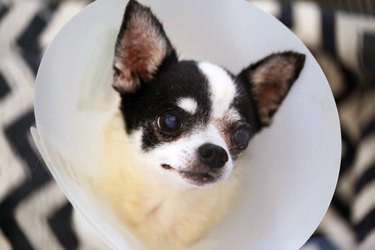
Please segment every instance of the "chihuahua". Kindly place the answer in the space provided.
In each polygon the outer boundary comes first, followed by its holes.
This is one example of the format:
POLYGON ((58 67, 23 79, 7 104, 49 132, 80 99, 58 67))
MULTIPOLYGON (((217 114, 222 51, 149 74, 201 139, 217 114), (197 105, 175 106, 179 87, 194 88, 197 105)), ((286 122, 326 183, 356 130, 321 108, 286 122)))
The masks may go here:
POLYGON ((118 93, 118 101, 105 130, 102 169, 99 180, 102 195, 122 223, 139 239, 152 249, 183 249, 196 243, 215 227, 230 209, 240 185, 240 175, 238 171, 245 166, 237 166, 236 162, 247 148, 250 140, 264 127, 269 126, 275 113, 298 77, 305 63, 305 55, 291 51, 272 54, 257 62, 246 67, 237 76, 224 68, 208 62, 201 62, 190 60, 179 60, 175 49, 167 36, 161 23, 151 10, 134 0, 130 0, 126 8, 116 44, 113 66, 113 87, 118 93))

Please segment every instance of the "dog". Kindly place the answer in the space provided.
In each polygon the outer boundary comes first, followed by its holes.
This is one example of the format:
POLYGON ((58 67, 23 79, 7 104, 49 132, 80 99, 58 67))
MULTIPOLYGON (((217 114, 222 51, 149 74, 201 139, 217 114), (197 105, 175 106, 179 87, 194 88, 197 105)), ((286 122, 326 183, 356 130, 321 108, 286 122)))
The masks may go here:
POLYGON ((228 212, 233 204, 240 185, 239 172, 242 166, 237 166, 236 162, 246 150, 251 139, 265 127, 270 125, 273 117, 304 67, 305 55, 292 51, 288 51, 272 54, 257 62, 246 67, 238 74, 234 74, 222 67, 208 62, 189 60, 179 60, 175 49, 167 36, 162 24, 149 8, 134 0, 130 0, 126 8, 115 47, 115 55, 113 65, 113 88, 119 95, 103 135, 104 141, 101 169, 96 185, 103 199, 129 231, 151 249, 183 249, 196 243, 215 227, 228 212))

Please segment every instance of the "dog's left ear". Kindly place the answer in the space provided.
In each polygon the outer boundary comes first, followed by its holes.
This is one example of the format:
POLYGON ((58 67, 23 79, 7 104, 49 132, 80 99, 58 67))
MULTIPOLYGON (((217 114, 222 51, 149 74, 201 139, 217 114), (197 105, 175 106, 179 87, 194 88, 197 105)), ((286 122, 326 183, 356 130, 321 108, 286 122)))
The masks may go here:
POLYGON ((275 113, 276 112, 289 91, 292 85, 298 77, 304 65, 305 59, 305 55, 289 51, 287 52, 273 54, 246 68, 238 75, 238 77, 249 84, 251 96, 255 104, 257 113, 261 127, 267 126, 271 124, 272 118, 275 113))
POLYGON ((177 61, 177 55, 166 34, 161 23, 151 11, 150 8, 144 6, 134 0, 130 0, 126 8, 123 20, 117 40, 115 49, 114 72, 114 79, 113 86, 119 93, 134 93, 140 86, 142 82, 151 82, 157 72, 163 64, 177 61))

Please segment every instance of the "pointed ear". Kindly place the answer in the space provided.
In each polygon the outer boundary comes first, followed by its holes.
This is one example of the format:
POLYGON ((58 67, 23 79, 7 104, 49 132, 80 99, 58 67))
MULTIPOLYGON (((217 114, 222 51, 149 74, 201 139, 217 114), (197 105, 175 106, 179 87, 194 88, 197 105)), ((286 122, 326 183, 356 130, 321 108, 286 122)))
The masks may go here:
POLYGON ((305 63, 305 55, 289 51, 287 52, 273 54, 246 68, 239 74, 239 78, 240 78, 249 84, 253 100, 255 104, 261 127, 271 125, 272 118, 275 113, 288 93, 292 85, 298 77, 305 63))
POLYGON ((126 8, 123 20, 117 40, 115 49, 114 70, 114 79, 113 86, 119 93, 131 93, 136 91, 140 86, 141 82, 150 82, 153 78, 163 63, 177 61, 177 56, 175 51, 165 33, 162 25, 159 21, 153 14, 149 8, 142 5, 134 0, 130 0, 126 8))

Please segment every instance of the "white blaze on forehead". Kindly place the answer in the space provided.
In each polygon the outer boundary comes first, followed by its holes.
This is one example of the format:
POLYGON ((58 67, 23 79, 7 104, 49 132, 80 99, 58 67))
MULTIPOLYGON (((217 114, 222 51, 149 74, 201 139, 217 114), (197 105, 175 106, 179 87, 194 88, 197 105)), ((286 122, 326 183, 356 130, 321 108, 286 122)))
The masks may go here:
POLYGON ((177 101, 177 106, 189 113, 191 114, 195 114, 197 109, 197 102, 192 98, 182 98, 177 101))
POLYGON ((213 118, 219 118, 223 117, 229 108, 233 100, 237 94, 236 91, 236 87, 230 75, 222 68, 213 64, 206 62, 201 62, 198 66, 207 78, 210 89, 211 96, 212 110, 212 114, 213 118))

